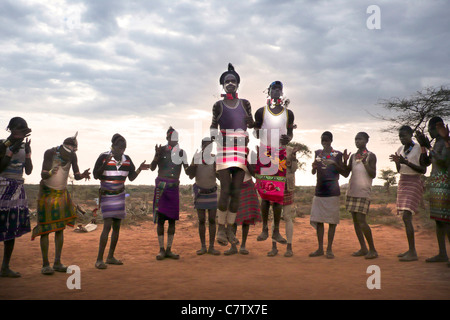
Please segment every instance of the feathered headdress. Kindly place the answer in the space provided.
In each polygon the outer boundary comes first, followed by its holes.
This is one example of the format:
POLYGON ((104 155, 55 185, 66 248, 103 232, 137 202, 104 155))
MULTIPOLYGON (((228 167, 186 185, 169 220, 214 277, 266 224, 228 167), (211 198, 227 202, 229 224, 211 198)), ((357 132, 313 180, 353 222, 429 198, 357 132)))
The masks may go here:
POLYGON ((231 74, 235 76, 238 84, 240 83, 240 78, 239 74, 235 71, 234 67, 230 62, 228 65, 228 70, 224 72, 221 76, 219 80, 220 85, 222 85, 224 84, 224 80, 226 75, 231 74))
POLYGON ((65 149, 69 152, 76 152, 77 150, 78 144, 77 139, 78 131, 77 131, 74 136, 67 138, 64 140, 63 145, 64 149, 65 149))

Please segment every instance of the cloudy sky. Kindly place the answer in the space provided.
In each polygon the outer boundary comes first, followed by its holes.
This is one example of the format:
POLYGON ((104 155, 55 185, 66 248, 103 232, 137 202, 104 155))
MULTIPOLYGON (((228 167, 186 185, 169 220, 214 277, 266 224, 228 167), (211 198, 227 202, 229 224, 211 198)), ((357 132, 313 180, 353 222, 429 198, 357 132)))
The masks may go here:
MULTIPOLYGON (((222 92, 217 79, 231 61, 241 77, 240 96, 251 101, 253 113, 265 103, 267 86, 274 80, 282 81, 298 128, 294 131, 294 139, 307 145, 313 150, 320 148, 320 134, 326 130, 333 132, 335 149, 355 151, 354 136, 359 131, 366 131, 371 136, 368 148, 378 156, 378 169, 395 168, 387 157, 398 148, 399 143, 379 130, 384 125, 369 115, 386 112, 379 106, 380 99, 409 96, 427 86, 438 86, 450 83, 450 45, 450 1, 422 1, 311 1, 197 1, 47 0, 1 0, 0 6, 0 127, 1 137, 7 138, 6 127, 11 116, 23 116, 32 129, 32 142, 34 173, 26 178, 26 183, 39 183, 44 150, 61 144, 64 139, 78 131, 80 170, 92 168, 99 154, 109 149, 111 136, 118 131, 128 140, 127 153, 137 165, 144 160, 150 163, 154 155, 154 145, 165 143, 165 132, 170 125, 180 131, 180 142, 190 158, 210 126, 212 106, 222 92), (380 10, 379 19, 367 8, 376 4, 380 10), (379 23, 379 29, 369 28, 370 24, 379 23)), ((311 159, 301 159, 308 162, 307 171, 297 172, 297 185, 315 185, 315 177, 310 174, 311 159)), ((142 172, 134 184, 153 184, 156 172, 142 172)), ((183 174, 182 183, 192 182, 183 174)))

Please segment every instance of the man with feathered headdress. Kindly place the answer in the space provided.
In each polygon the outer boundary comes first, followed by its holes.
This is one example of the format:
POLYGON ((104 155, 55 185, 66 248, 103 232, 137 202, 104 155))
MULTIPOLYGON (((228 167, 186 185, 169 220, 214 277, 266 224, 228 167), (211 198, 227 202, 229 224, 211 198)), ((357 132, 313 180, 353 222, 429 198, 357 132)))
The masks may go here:
POLYGON ((63 231, 67 225, 73 227, 76 219, 76 206, 72 201, 69 193, 67 189, 67 183, 71 166, 73 171, 75 180, 90 179, 90 175, 89 168, 80 174, 76 153, 78 146, 77 138, 77 133, 72 137, 66 138, 62 145, 47 150, 44 154, 44 159, 41 174, 41 179, 38 201, 38 225, 33 229, 32 236, 33 241, 37 236, 41 236, 40 243, 43 259, 43 266, 41 273, 47 275, 53 274, 54 271, 65 272, 68 268, 61 263, 61 255, 63 244, 63 231), (50 266, 48 258, 49 236, 51 232, 55 232, 55 258, 53 268, 50 266))
POLYGON ((274 215, 272 238, 273 242, 272 249, 267 255, 272 256, 277 255, 276 242, 283 243, 288 242, 281 235, 279 231, 279 225, 283 206, 289 206, 292 202, 292 191, 286 190, 286 180, 287 168, 286 163, 287 157, 287 151, 286 146, 292 140, 294 125, 294 115, 292 111, 288 109, 283 96, 283 84, 279 81, 273 81, 268 88, 268 97, 267 104, 256 111, 255 116, 255 127, 257 135, 260 140, 258 159, 256 166, 256 187, 261 198, 261 209, 263 224, 263 229, 261 234, 256 238, 259 242, 267 239, 269 235, 268 230, 268 218, 270 205, 272 207, 274 215))
POLYGON ((211 127, 210 125, 211 136, 216 139, 217 145, 216 168, 220 182, 221 189, 218 204, 218 228, 217 239, 218 243, 225 246, 229 242, 235 245, 239 242, 234 234, 234 225, 240 201, 240 194, 247 166, 248 144, 249 140, 247 128, 252 128, 254 123, 252 115, 250 101, 238 98, 237 90, 240 83, 240 76, 235 70, 232 64, 230 63, 227 71, 223 72, 219 79, 220 84, 226 93, 221 96, 225 99, 217 101, 213 106, 211 127))

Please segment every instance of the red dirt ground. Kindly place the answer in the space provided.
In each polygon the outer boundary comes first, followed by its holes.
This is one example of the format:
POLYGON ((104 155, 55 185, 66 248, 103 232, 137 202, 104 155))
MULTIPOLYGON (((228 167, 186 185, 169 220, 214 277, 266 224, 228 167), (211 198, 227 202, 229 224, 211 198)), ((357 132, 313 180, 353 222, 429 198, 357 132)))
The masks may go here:
MULTIPOLYGON (((173 251, 181 255, 180 260, 168 260, 158 261, 154 258, 159 251, 155 226, 150 220, 138 226, 122 226, 116 256, 125 263, 121 266, 109 265, 107 270, 99 270, 94 267, 102 225, 91 233, 77 233, 71 228, 66 228, 62 262, 67 265, 78 265, 81 271, 81 290, 68 290, 66 282, 71 274, 57 273, 51 276, 40 275, 41 257, 38 239, 30 242, 30 233, 17 239, 10 268, 21 273, 23 277, 16 279, 0 278, 0 300, 15 299, 26 300, 30 299, 97 300, 109 299, 190 300, 300 300, 331 299, 335 300, 404 299, 446 300, 450 298, 450 269, 446 263, 425 263, 426 258, 437 254, 437 241, 433 230, 416 229, 416 244, 419 260, 414 262, 399 262, 396 255, 407 250, 406 236, 403 228, 378 225, 371 225, 379 257, 371 261, 360 257, 352 257, 351 253, 359 248, 351 220, 342 220, 337 229, 333 248, 335 259, 320 257, 311 258, 307 255, 318 247, 315 232, 309 223, 309 216, 295 218, 294 226, 293 257, 289 258, 284 257, 285 245, 278 245, 279 253, 275 258, 266 256, 271 247, 271 241, 257 242, 256 238, 261 229, 261 223, 251 227, 247 245, 250 254, 227 256, 195 255, 200 245, 195 221, 184 212, 177 223, 173 251), (371 274, 366 271, 370 265, 380 266, 381 289, 368 289, 366 283, 371 274)), ((50 261, 54 254, 53 235, 51 235, 50 261)), ((222 252, 229 248, 216 244, 216 248, 222 252)), ((280 227, 284 234, 284 221, 280 227)), ((238 238, 242 234, 239 227, 238 238)))

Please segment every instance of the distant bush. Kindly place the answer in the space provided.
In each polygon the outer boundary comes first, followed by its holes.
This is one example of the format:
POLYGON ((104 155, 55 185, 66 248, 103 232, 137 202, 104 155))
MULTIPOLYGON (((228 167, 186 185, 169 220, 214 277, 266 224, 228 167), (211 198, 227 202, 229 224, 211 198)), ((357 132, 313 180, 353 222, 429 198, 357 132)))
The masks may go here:
MULTIPOLYGON (((126 192, 129 196, 126 201, 127 218, 122 222, 126 225, 136 225, 143 221, 152 220, 153 216, 153 204, 154 186, 142 185, 126 185, 126 192)), ((371 205, 369 214, 367 218, 370 224, 400 225, 403 223, 400 216, 395 213, 392 213, 387 204, 396 202, 397 187, 391 187, 391 193, 387 194, 383 186, 372 186, 371 205)), ((86 212, 85 216, 79 215, 79 219, 80 223, 88 223, 92 218, 92 210, 97 206, 95 201, 98 197, 99 185, 69 185, 68 189, 75 203, 80 205, 86 212)), ((294 192, 294 204, 295 216, 300 217, 310 215, 312 202, 315 192, 315 186, 296 186, 294 192)), ((196 217, 196 213, 193 204, 192 185, 180 185, 180 211, 196 217)), ((415 219, 427 227, 434 228, 434 222, 429 219, 428 198, 429 198, 428 191, 425 190, 423 206, 420 210, 415 219)), ((29 206, 32 216, 36 214, 36 206, 39 189, 39 185, 27 185, 26 183, 25 187, 27 194, 29 206)), ((340 209, 340 219, 352 219, 351 214, 345 210, 345 194, 348 186, 341 186, 340 209)), ((97 219, 98 223, 102 223, 101 214, 97 219)), ((220 186, 217 193, 220 194, 220 186)))

